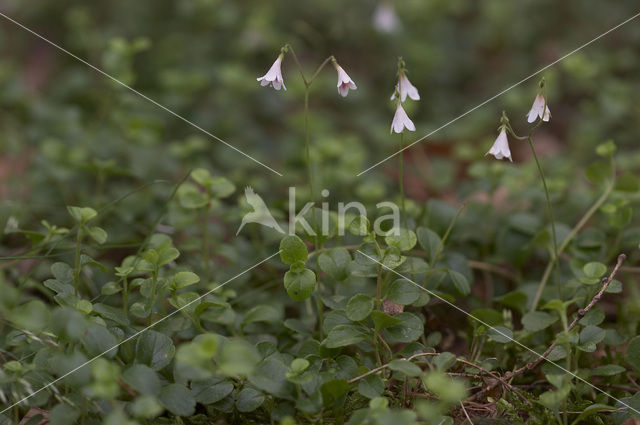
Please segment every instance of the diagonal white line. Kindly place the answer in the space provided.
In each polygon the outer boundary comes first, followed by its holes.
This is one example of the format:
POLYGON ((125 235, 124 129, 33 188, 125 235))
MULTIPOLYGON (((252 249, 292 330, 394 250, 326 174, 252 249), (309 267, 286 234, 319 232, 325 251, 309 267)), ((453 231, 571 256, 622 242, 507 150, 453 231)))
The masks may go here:
MULTIPOLYGON (((421 289, 462 313, 468 317, 476 321, 530 352, 542 359, 543 356, 540 353, 528 347, 480 319, 476 317, 449 301, 430 290, 422 286, 400 273, 392 269, 370 256, 359 250, 356 251, 360 254, 395 274, 410 282, 420 289, 421 289)), ((640 414, 640 412, 626 403, 620 400, 573 373, 555 362, 545 357, 543 359, 544 360, 576 378, 590 387, 603 394, 620 403, 624 406, 640 414)))
POLYGON ((152 328, 195 302, 200 300, 220 288, 244 274, 250 271, 269 260, 280 253, 280 251, 273 254, 241 272, 219 285, 181 307, 175 310, 153 323, 128 337, 117 344, 88 360, 79 366, 61 376, 27 396, 9 406, 0 412, 1 415, 15 406, 32 397, 37 394, 92 362, 98 358, 115 349, 121 345, 135 338, 144 332, 152 328))
POLYGON ((8 16, 0 11, 1 16, 49 44, 91 68, 97 72, 126 88, 146 100, 190 125, 198 130, 230 148, 274 173, 280 176, 284 176, 282 174, 253 157, 230 144, 217 136, 206 130, 179 114, 161 104, 114 77, 97 67, 93 65, 74 54, 57 44, 51 41, 40 34, 8 16))
POLYGON ((577 52, 617 29, 636 18, 640 16, 640 12, 636 14, 596 37, 580 46, 530 75, 526 77, 474 107, 420 138, 371 166, 358 174, 356 175, 358 177, 365 173, 390 159, 448 126, 483 106, 530 79, 539 74, 577 52))

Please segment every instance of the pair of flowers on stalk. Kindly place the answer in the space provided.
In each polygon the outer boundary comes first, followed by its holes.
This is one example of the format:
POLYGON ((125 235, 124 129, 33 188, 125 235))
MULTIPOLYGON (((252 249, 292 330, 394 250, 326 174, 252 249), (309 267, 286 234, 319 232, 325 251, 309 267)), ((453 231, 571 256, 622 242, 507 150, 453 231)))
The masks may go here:
MULTIPOLYGON (((404 110, 402 104, 406 99, 407 96, 416 101, 420 99, 418 91, 411 83, 407 77, 404 62, 400 58, 401 64, 399 71, 399 78, 391 100, 398 99, 395 113, 391 127, 391 132, 401 133, 405 128, 411 131, 415 131, 415 126, 404 110)), ((281 65, 284 55, 282 51, 271 67, 264 76, 257 78, 262 86, 266 86, 271 85, 275 90, 286 89, 282 75, 281 69, 281 65)), ((351 78, 337 62, 333 57, 332 63, 338 74, 337 90, 342 97, 346 97, 350 89, 355 90, 358 88, 351 78)))
MULTIPOLYGON (((256 79, 261 83, 261 86, 266 86, 270 85, 275 89, 279 91, 281 87, 286 90, 281 70, 281 63, 284 56, 284 52, 281 52, 271 67, 265 75, 256 79)), ((346 97, 350 89, 356 90, 357 86, 349 76, 333 57, 331 57, 333 65, 337 72, 338 76, 337 90, 342 97, 346 97)))
MULTIPOLYGON (((512 162, 512 158, 508 142, 508 139, 506 131, 508 126, 508 119, 504 111, 499 129, 499 134, 494 143, 486 155, 491 154, 497 159, 507 158, 512 162)), ((539 118, 546 122, 550 120, 551 115, 544 96, 544 82, 541 82, 538 93, 527 116, 527 120, 529 123, 533 123, 539 118)))

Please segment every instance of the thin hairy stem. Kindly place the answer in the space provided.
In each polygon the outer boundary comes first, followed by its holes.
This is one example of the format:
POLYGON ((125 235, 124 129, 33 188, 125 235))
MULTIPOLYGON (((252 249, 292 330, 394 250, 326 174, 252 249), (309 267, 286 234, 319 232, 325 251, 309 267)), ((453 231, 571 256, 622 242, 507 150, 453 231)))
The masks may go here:
MULTIPOLYGON (((587 222, 606 200, 609 196, 614 188, 615 182, 614 178, 615 174, 615 169, 613 160, 611 160, 612 166, 612 176, 611 181, 607 185, 603 193, 573 228, 558 248, 555 260, 562 254, 568 245, 587 222)), ((543 274, 543 277, 539 285, 530 310, 533 311, 536 309, 552 270, 554 263, 553 259, 547 266, 543 274)))
MULTIPOLYGON (((543 171, 531 138, 531 133, 529 133, 528 139, 527 139, 535 161, 538 169, 539 174, 543 184, 548 213, 551 225, 552 231, 553 255, 552 253, 551 263, 555 263, 556 267, 559 264, 558 259, 559 254, 558 249, 556 227, 552 209, 549 191, 543 171)), ((560 283, 556 278, 556 282, 558 290, 558 294, 560 294, 560 283)))
POLYGON ((404 145, 403 134, 405 133, 400 133, 400 146, 401 152, 399 155, 399 173, 398 177, 399 185, 399 189, 401 197, 401 208, 404 227, 407 228, 407 220, 405 204, 404 183, 403 158, 404 156, 402 150, 404 149, 404 145))

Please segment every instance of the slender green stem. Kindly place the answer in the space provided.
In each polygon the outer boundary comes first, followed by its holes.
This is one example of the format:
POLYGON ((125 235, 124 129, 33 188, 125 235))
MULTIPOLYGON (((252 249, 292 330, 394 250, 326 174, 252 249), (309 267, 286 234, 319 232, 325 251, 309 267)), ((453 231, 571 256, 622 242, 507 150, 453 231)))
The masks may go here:
POLYGON ((148 322, 150 326, 152 322, 153 313, 153 309, 155 304, 157 287, 158 277, 158 272, 157 267, 152 273, 152 286, 151 293, 149 301, 149 315, 148 322))
POLYGON ((555 262, 573 239, 582 228, 606 200, 608 198, 614 187, 615 168, 612 159, 612 167, 613 173, 611 181, 606 187, 603 193, 573 228, 557 249, 557 254, 547 266, 545 270, 541 281, 539 285, 531 307, 531 311, 535 311, 536 309, 555 262))
POLYGON ((467 203, 465 202, 458 210, 455 216, 449 225, 438 246, 429 263, 430 269, 433 269, 434 265, 443 249, 446 242, 457 221, 459 217, 466 207, 467 203))
POLYGON ((80 267, 81 269, 80 262, 81 246, 83 234, 81 225, 79 225, 77 231, 75 252, 74 271, 74 293, 76 297, 79 295, 79 289, 80 267))
POLYGON ((404 145, 403 134, 405 133, 400 133, 400 143, 399 166, 399 173, 398 177, 399 185, 399 189, 401 197, 401 208, 404 227, 407 228, 408 224, 407 225, 407 220, 405 204, 404 183, 403 158, 404 154, 403 149, 404 151, 404 145))
POLYGON ((549 191, 544 174, 543 170, 540 163, 534 146, 532 142, 531 136, 528 137, 528 142, 534 157, 538 170, 541 179, 543 184, 549 217, 550 219, 552 230, 552 237, 554 252, 554 257, 556 257, 558 252, 557 237, 555 222, 552 209, 549 191))
MULTIPOLYGON (((306 165, 307 169, 308 177, 308 182, 310 194, 310 198, 313 203, 312 212, 313 229, 315 233, 317 230, 316 224, 315 209, 315 196, 313 188, 313 181, 310 154, 309 127, 309 109, 308 105, 309 93, 309 87, 308 84, 305 88, 304 107, 304 116, 305 138, 306 165)), ((316 234, 315 239, 315 249, 318 250, 318 238, 316 234)))
POLYGON ((286 44, 288 45, 285 45, 285 49, 287 49, 291 51, 293 57, 299 72, 302 78, 305 85, 305 86, 309 86, 309 82, 306 79, 303 72, 302 67, 295 52, 293 48, 290 44, 286 44))
MULTIPOLYGON (((313 179, 310 154, 309 127, 309 96, 310 84, 305 81, 304 114, 305 142, 306 162, 308 177, 308 182, 310 194, 310 198, 313 204, 312 211, 312 222, 314 234, 314 244, 315 250, 319 250, 319 242, 317 232, 317 223, 315 209, 315 196, 313 188, 313 179)), ((315 297, 317 314, 318 314, 318 329, 321 339, 323 339, 323 305, 321 297, 321 284, 318 278, 315 297)))
MULTIPOLYGON (((376 304, 378 309, 382 311, 382 265, 378 263, 377 279, 376 304)), ((381 262, 384 261, 382 251, 376 239, 374 239, 375 246, 377 255, 381 262)))
POLYGON ((126 318, 128 314, 128 280, 127 276, 123 276, 123 313, 125 317, 126 318))
POLYGON ((315 72, 309 80, 307 85, 311 85, 313 82, 317 77, 321 71, 327 64, 330 61, 335 61, 335 59, 333 55, 328 57, 327 57, 316 70, 315 72))
MULTIPOLYGON (((558 249, 556 228, 550 198, 550 196, 544 173, 539 160, 534 146, 532 142, 531 131, 527 139, 535 161, 538 169, 539 174, 543 184, 548 213, 552 230, 552 235, 553 251, 551 260, 556 266, 556 270, 559 265, 558 258, 558 249)), ((559 297, 560 295, 560 282, 556 278, 556 284, 559 297)))
POLYGON ((202 213, 201 222, 201 236, 202 240, 201 253, 202 259, 204 263, 205 269, 205 282, 208 284, 210 281, 211 276, 210 257, 210 251, 208 233, 208 219, 209 203, 207 203, 206 208, 202 213))

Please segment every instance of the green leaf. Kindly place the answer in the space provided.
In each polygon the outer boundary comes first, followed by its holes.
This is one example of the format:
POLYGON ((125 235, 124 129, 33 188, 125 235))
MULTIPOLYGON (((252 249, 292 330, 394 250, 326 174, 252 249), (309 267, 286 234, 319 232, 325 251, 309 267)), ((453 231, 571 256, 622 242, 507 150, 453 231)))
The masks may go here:
POLYGON ((366 336, 362 330, 355 326, 351 325, 336 325, 329 333, 323 343, 327 348, 336 348, 356 344, 364 340, 366 336))
POLYGON ((118 282, 110 281, 103 285, 101 289, 101 294, 104 295, 113 295, 123 290, 122 289, 122 288, 118 282))
POLYGON ((15 307, 9 316, 11 321, 19 328, 21 328, 33 331, 38 331, 50 325, 50 312, 44 303, 39 300, 33 300, 19 306, 15 307))
POLYGON ((596 153, 600 156, 607 158, 611 157, 615 152, 616 151, 616 147, 615 143, 611 140, 609 140, 601 144, 596 147, 596 153))
POLYGON ((333 379, 323 384, 320 389, 322 396, 323 402, 325 406, 330 406, 335 404, 347 393, 349 389, 349 385, 346 380, 342 379, 333 379))
POLYGON ((607 364, 609 365, 604 365, 593 368, 590 373, 591 376, 614 376, 622 373, 626 371, 624 367, 614 364, 607 364))
POLYGON ((418 317, 411 313, 403 312, 394 316, 394 318, 399 319, 400 323, 387 328, 386 332, 397 341, 406 343, 415 341, 423 335, 424 331, 422 322, 418 317))
POLYGON ((122 314, 122 309, 100 303, 93 304, 93 311, 97 313, 102 317, 106 319, 111 320, 121 325, 128 325, 129 321, 127 317, 122 314))
POLYGON ((303 372, 308 368, 310 364, 309 361, 303 358, 297 358, 292 361, 292 362, 290 366, 290 371, 294 373, 298 373, 298 374, 303 372))
POLYGON ((93 306, 89 300, 79 299, 75 304, 75 308, 86 315, 89 315, 93 310, 93 306))
POLYGON ((401 251, 407 251, 412 249, 415 245, 417 241, 416 235, 413 231, 402 228, 392 230, 385 238, 386 245, 397 247, 401 251))
POLYGON ((413 283, 406 279, 396 279, 391 285, 387 297, 389 299, 395 303, 401 305, 409 305, 417 301, 421 294, 420 295, 421 290, 413 283))
POLYGON ((441 243, 441 239, 439 235, 435 232, 428 228, 424 227, 419 227, 417 230, 417 239, 420 245, 427 255, 428 260, 433 261, 436 253, 441 243))
POLYGON ((106 231, 98 226, 93 226, 95 227, 88 228, 88 233, 91 238, 96 242, 99 244, 102 244, 106 242, 108 236, 106 231))
POLYGON ((287 381, 286 374, 289 369, 283 362, 275 358, 271 357, 264 360, 257 365, 248 379, 250 383, 259 389, 279 397, 286 398, 291 398, 295 388, 292 384, 287 381))
POLYGON ((80 411, 73 407, 67 404, 61 403, 53 407, 49 413, 48 421, 44 421, 45 423, 47 422, 51 425, 67 425, 75 423, 80 416, 80 411))
POLYGON ((454 270, 449 270, 448 273, 455 286, 458 291, 464 295, 470 294, 471 290, 469 283, 466 277, 461 273, 454 270))
POLYGON ((308 257, 308 253, 307 248, 303 241, 296 235, 287 235, 281 240, 280 247, 280 256, 282 261, 286 264, 292 264, 298 261, 305 261, 308 257))
POLYGON ((256 348, 246 340, 237 339, 225 342, 222 348, 218 364, 222 373, 228 376, 246 376, 252 373, 253 369, 260 360, 260 355, 256 348))
POLYGON ((256 322, 279 323, 282 319, 282 315, 280 310, 273 306, 269 305, 258 305, 248 311, 243 317, 242 324, 245 325, 251 323, 256 322))
POLYGON ((596 326, 589 325, 582 329, 579 335, 579 341, 580 345, 577 347, 581 350, 587 352, 592 352, 596 350, 596 345, 601 342, 604 338, 606 334, 605 330, 596 326))
POLYGON ((374 300, 370 297, 366 295, 362 294, 357 294, 350 299, 347 304, 346 309, 346 315, 349 320, 354 321, 360 321, 366 319, 372 311, 374 306, 374 300))
POLYGON ((588 166, 585 171, 585 174, 588 180, 594 184, 600 184, 612 178, 612 169, 610 163, 604 162, 597 162, 588 166))
POLYGON ((191 384, 191 390, 197 402, 204 404, 213 404, 225 398, 233 391, 234 387, 233 383, 230 380, 216 377, 203 380, 193 381, 191 384))
POLYGON ((391 316, 385 313, 378 310, 374 310, 371 314, 372 320, 373 320, 376 331, 380 331, 389 327, 397 324, 401 322, 401 318, 391 316))
POLYGON ((105 352, 104 356, 108 358, 113 358, 116 354, 118 349, 114 348, 118 343, 116 337, 108 331, 105 327, 97 325, 88 326, 82 339, 82 343, 90 356, 97 356, 105 352))
POLYGON ((495 326, 495 327, 488 329, 488 336, 494 341, 500 343, 507 343, 513 341, 513 332, 509 329, 503 326, 495 326))
POLYGON ((135 349, 135 358, 136 362, 150 366, 154 370, 160 370, 169 364, 175 355, 175 347, 171 339, 162 333, 152 330, 147 330, 138 337, 135 349))
POLYGON ((173 414, 179 416, 190 416, 194 414, 196 401, 192 393, 189 389, 182 385, 173 383, 175 384, 170 384, 162 388, 158 398, 161 404, 169 411, 173 414))
POLYGON ((585 423, 584 419, 597 413, 604 410, 611 410, 612 406, 604 404, 595 403, 590 405, 583 409, 581 413, 575 418, 571 425, 576 425, 581 423, 585 423))
POLYGON ((605 274, 608 268, 603 264, 599 262, 589 262, 583 266, 583 271, 587 277, 592 278, 599 278, 605 274))
POLYGON ((409 377, 421 376, 423 370, 415 364, 409 361, 401 359, 397 359, 390 362, 388 367, 392 370, 400 372, 409 377))
POLYGON ((605 330, 596 326, 589 325, 584 328, 580 333, 580 344, 591 343, 599 343, 604 339, 605 335, 605 330))
POLYGON ((261 406, 265 400, 265 395, 261 392, 255 389, 251 388, 244 388, 238 395, 236 401, 236 407, 238 411, 244 413, 251 412, 255 410, 261 406))
MULTIPOLYGON (((156 397, 148 395, 141 395, 134 400, 130 406, 130 410, 133 416, 137 418, 151 419, 159 415, 164 411, 164 407, 159 403, 156 397)), ((119 424, 123 424, 120 421, 119 424)))
POLYGON ((178 290, 191 285, 198 283, 200 280, 199 276, 192 272, 184 271, 175 274, 173 278, 173 289, 178 290))
POLYGON ((156 396, 159 394, 161 383, 157 374, 152 369, 145 365, 141 364, 135 364, 126 370, 125 370, 122 376, 124 382, 138 393, 156 396))
POLYGON ((213 197, 218 198, 225 198, 229 196, 234 192, 236 188, 234 184, 230 181, 224 177, 218 176, 211 179, 207 187, 213 197))
POLYGON ((368 219, 364 216, 358 215, 349 223, 348 228, 349 232, 357 236, 365 236, 369 234, 370 230, 370 224, 368 219))
POLYGON ((627 361, 635 370, 640 371, 640 336, 634 336, 631 340, 627 346, 627 351, 625 355, 627 361))
POLYGON ((68 294, 72 295, 75 291, 74 286, 67 283, 63 283, 56 279, 48 279, 42 284, 46 287, 53 291, 57 294, 68 294))
POLYGON ((544 329, 548 327, 557 321, 558 317, 555 315, 540 311, 533 311, 525 314, 522 318, 522 324, 525 329, 529 332, 536 332, 544 329))
POLYGON ((97 213, 93 208, 85 207, 67 206, 67 209, 72 218, 78 223, 85 223, 89 221, 97 216, 97 213))
POLYGON ((211 180, 211 176, 210 172, 206 169, 202 168, 196 168, 191 172, 190 177, 199 184, 206 187, 210 182, 211 180))
POLYGON ((74 280, 73 274, 73 270, 68 264, 61 262, 55 262, 51 267, 51 271, 56 280, 62 283, 67 284, 72 284, 74 280))
POLYGON ((161 267, 173 261, 179 257, 180 253, 176 248, 171 247, 167 247, 159 251, 159 256, 157 262, 158 267, 161 267))
POLYGON ((433 363, 437 370, 444 372, 453 366, 456 362, 457 358, 453 353, 447 352, 442 352, 433 358, 433 363))
POLYGON ((345 279, 349 276, 349 266, 352 260, 348 251, 342 247, 334 248, 326 252, 321 253, 318 258, 318 264, 320 269, 337 281, 341 281, 345 279))
POLYGON ((358 392, 365 397, 371 399, 378 397, 384 392, 385 386, 384 382, 381 377, 377 374, 372 374, 361 379, 358 383, 358 392))
POLYGON ((209 196, 196 186, 190 183, 186 182, 181 185, 177 192, 178 199, 182 207, 186 209, 198 209, 203 207, 207 205, 210 201, 209 196))
POLYGON ((443 401, 447 403, 456 403, 465 398, 467 394, 467 390, 465 385, 462 381, 451 378, 440 371, 433 371, 428 373, 424 379, 424 382, 428 389, 434 393, 443 401))
POLYGON ((287 292, 294 301, 303 301, 310 297, 316 286, 316 277, 314 272, 308 269, 306 269, 299 273, 296 273, 291 270, 285 273, 284 280, 284 285, 287 292))
POLYGON ((629 172, 625 172, 617 178, 615 186, 615 190, 625 192, 634 193, 640 190, 640 182, 638 178, 633 174, 629 172))

